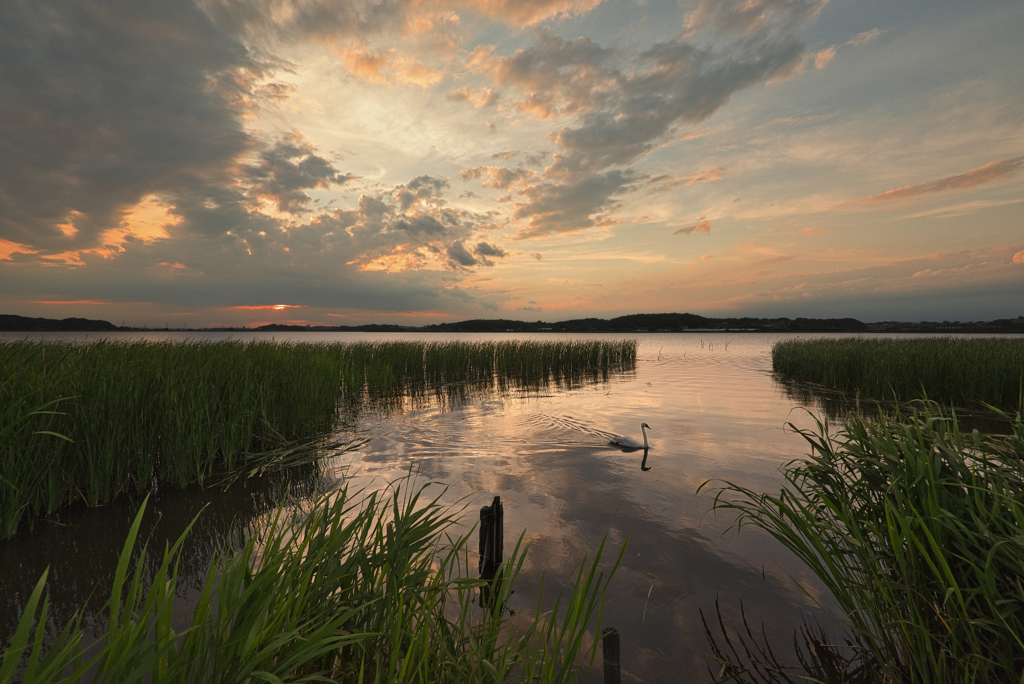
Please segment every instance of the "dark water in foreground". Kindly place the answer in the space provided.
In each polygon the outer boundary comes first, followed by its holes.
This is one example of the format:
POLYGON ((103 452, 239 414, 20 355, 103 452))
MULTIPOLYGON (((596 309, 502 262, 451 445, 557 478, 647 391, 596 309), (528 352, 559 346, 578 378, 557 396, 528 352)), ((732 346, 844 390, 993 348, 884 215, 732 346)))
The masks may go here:
MULTIPOLYGON (((623 562, 609 590, 604 622, 622 634, 623 682, 709 682, 706 639, 699 612, 714 617, 716 598, 727 623, 737 627, 741 602, 752 627, 763 628, 783 661, 792 650, 794 632, 806 620, 817 621, 838 639, 839 632, 816 601, 831 609, 831 598, 798 561, 766 535, 751 528, 727 533, 731 520, 709 513, 711 495, 694 493, 705 480, 728 479, 759 491, 778 490, 780 465, 805 453, 805 441, 783 428, 788 421, 810 428, 814 421, 770 374, 770 349, 776 334, 642 334, 636 371, 573 390, 552 387, 540 393, 476 394, 456 406, 407 403, 382 412, 364 411, 351 427, 371 439, 362 449, 334 460, 325 481, 308 481, 306 487, 322 487, 346 477, 356 486, 381 487, 415 469, 420 482, 444 482, 446 501, 468 498, 467 525, 475 523, 480 506, 500 494, 505 508, 506 554, 521 531, 532 545, 511 609, 530 611, 542 574, 550 590, 571 582, 570 574, 608 538, 612 558, 628 538, 623 562), (625 453, 607 444, 607 432, 640 437, 640 422, 652 425, 648 470, 641 470, 642 452, 625 453)), ((90 597, 97 608, 107 596, 117 556, 138 502, 122 502, 98 509, 72 511, 0 545, 0 639, 5 639, 28 591, 49 564, 56 618, 90 597)), ((159 549, 208 501, 183 563, 197 589, 210 554, 220 545, 239 545, 253 521, 265 516, 282 494, 282 483, 254 481, 230 491, 162 493, 150 504, 155 525, 149 547, 159 549)), ((278 336, 282 341, 388 339, 389 335, 327 334, 278 336)), ((424 339, 494 339, 483 335, 433 336, 424 339)))

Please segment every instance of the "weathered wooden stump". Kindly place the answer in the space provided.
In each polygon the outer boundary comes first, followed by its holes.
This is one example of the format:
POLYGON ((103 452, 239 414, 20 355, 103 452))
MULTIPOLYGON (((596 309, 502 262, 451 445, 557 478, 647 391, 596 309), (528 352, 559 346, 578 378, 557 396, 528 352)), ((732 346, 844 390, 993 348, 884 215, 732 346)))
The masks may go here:
POLYGON ((486 607, 492 607, 497 596, 500 592, 495 590, 495 577, 503 560, 503 507, 500 500, 500 496, 495 496, 491 505, 482 507, 480 513, 479 542, 479 566, 480 578, 486 582, 481 591, 481 604, 486 607))
POLYGON ((620 684, 621 678, 620 655, 620 636, 618 630, 614 628, 605 628, 602 633, 603 658, 604 670, 604 684, 620 684))

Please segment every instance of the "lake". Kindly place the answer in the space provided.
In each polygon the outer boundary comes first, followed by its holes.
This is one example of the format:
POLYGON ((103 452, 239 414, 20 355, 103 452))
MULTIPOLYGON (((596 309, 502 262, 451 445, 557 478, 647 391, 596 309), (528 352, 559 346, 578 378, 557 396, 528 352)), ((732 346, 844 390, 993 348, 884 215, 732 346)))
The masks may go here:
MULTIPOLYGON (((787 551, 758 529, 730 530, 731 518, 710 514, 711 494, 695 492, 704 481, 729 480, 759 491, 778 491, 781 465, 806 453, 806 442, 785 426, 813 427, 813 416, 771 375, 770 346, 787 334, 693 333, 599 335, 607 339, 633 338, 640 341, 635 371, 613 374, 608 380, 570 389, 551 387, 539 392, 478 392, 455 404, 417 401, 347 417, 341 435, 367 436, 366 446, 332 460, 325 479, 312 478, 292 487, 297 496, 348 479, 354 487, 380 487, 413 471, 447 500, 466 502, 465 524, 475 524, 481 507, 500 495, 505 510, 505 554, 521 532, 532 545, 510 609, 530 612, 543 576, 547 593, 572 582, 572 572, 608 538, 609 562, 626 543, 622 563, 608 593, 603 624, 620 630, 624 682, 712 682, 701 610, 716 633, 716 601, 729 628, 741 627, 740 606, 757 634, 762 626, 779 658, 792 663, 794 632, 807 621, 819 624, 836 640, 842 634, 818 604, 834 607, 826 589, 787 551), (609 432, 641 439, 640 422, 649 423, 651 448, 642 470, 643 451, 626 453, 606 443, 609 432)), ((5 639, 30 587, 49 565, 55 620, 88 599, 98 607, 107 595, 116 560, 138 501, 122 501, 102 508, 69 510, 0 545, 0 639, 5 639)), ((187 592, 196 592, 209 556, 222 545, 237 546, 284 494, 286 483, 267 479, 222 491, 159 492, 152 502, 147 529, 151 548, 161 549, 207 503, 183 560, 187 592)), ((273 333, 281 341, 429 340, 574 339, 572 335, 273 333)), ((267 339, 268 333, 177 333, 107 334, 103 339, 267 339)), ((3 339, 99 339, 98 334, 8 334, 3 339)))

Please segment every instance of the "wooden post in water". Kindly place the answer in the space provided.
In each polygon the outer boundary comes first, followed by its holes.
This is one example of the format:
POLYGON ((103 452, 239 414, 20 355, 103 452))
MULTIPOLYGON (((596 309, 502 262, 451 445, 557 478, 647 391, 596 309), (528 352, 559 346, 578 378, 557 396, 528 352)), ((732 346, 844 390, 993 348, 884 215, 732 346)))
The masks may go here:
POLYGON ((479 566, 480 578, 488 583, 481 590, 481 604, 486 607, 492 607, 497 594, 493 585, 496 573, 503 560, 503 507, 500 500, 500 496, 495 496, 491 506, 482 507, 480 513, 479 544, 479 566))
POLYGON ((620 655, 620 636, 618 630, 614 628, 605 628, 602 633, 603 658, 604 672, 604 684, 620 684, 621 678, 620 655))

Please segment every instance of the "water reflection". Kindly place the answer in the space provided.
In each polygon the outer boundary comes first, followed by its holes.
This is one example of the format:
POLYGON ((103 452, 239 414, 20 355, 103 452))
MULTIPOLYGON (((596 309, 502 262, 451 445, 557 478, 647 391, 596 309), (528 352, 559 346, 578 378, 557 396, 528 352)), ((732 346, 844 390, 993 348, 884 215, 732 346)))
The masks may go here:
MULTIPOLYGON (((708 682, 705 638, 699 611, 712 612, 716 598, 764 621, 764 629, 786 644, 809 616, 831 629, 827 614, 815 602, 831 607, 830 596, 802 564, 766 534, 754 529, 726 534, 733 520, 708 514, 711 501, 694 493, 705 480, 726 479, 759 491, 778 491, 779 465, 804 454, 805 442, 782 426, 813 427, 812 417, 791 410, 801 399, 788 396, 770 376, 770 335, 643 335, 635 368, 592 376, 581 382, 540 384, 527 388, 465 384, 379 397, 368 403, 344 407, 339 436, 367 435, 372 439, 357 452, 338 458, 323 479, 312 478, 309 488, 327 487, 343 470, 352 487, 382 487, 416 469, 421 480, 445 483, 444 499, 483 505, 501 496, 507 536, 533 542, 509 608, 528 615, 535 607, 541 580, 546 577, 547 597, 573 581, 572 573, 607 539, 606 570, 625 542, 623 560, 609 592, 604 624, 620 631, 623 681, 666 682, 708 682), (624 452, 609 444, 608 434, 634 431, 642 419, 658 427, 655 455, 624 452)), ((48 563, 54 566, 51 585, 65 607, 90 599, 95 607, 106 598, 115 561, 135 508, 124 503, 87 511, 70 529, 39 522, 35 533, 0 544, 0 637, 11 624, 18 606, 48 563)), ((151 532, 150 548, 163 548, 206 502, 190 563, 197 587, 208 558, 220 547, 237 548, 281 495, 250 481, 228 495, 192 493, 196 500, 177 502, 170 493, 150 507, 164 516, 151 532)), ((728 628, 742 629, 742 616, 734 610, 722 610, 728 628)), ((464 522, 467 528, 479 522, 471 506, 464 522)), ((779 657, 799 668, 795 653, 779 657)), ((453 339, 487 340, 497 336, 464 336, 453 339)))
MULTIPOLYGON (((782 428, 789 421, 811 428, 811 417, 792 411, 794 401, 780 393, 770 374, 770 339, 749 336, 711 345, 685 335, 644 336, 635 373, 610 376, 606 382, 544 394, 471 396, 454 410, 411 404, 378 420, 366 415, 363 426, 374 437, 352 461, 352 474, 360 483, 384 482, 415 467, 423 479, 446 483, 450 501, 469 496, 483 504, 500 494, 505 513, 506 534, 515 539, 522 530, 532 545, 509 609, 528 614, 534 609, 542 578, 547 578, 545 595, 572 580, 572 572, 606 540, 612 559, 628 538, 622 563, 610 589, 604 624, 620 630, 623 682, 711 681, 706 664, 708 648, 700 620, 700 610, 713 610, 716 596, 765 619, 766 630, 788 644, 805 618, 812 617, 836 632, 826 613, 809 596, 831 607, 831 597, 803 565, 771 538, 755 529, 723 536, 733 521, 707 513, 711 503, 694 492, 707 479, 730 479, 760 491, 777 490, 778 466, 803 454, 803 440, 782 428), (642 418, 658 426, 656 459, 650 449, 627 452, 609 443, 611 436, 635 431, 642 418)), ((727 610, 722 618, 730 625, 740 625, 740 616, 727 610)), ((801 667, 795 653, 779 656, 795 667, 801 667)))
MULTIPOLYGON (((120 552, 142 500, 131 498, 94 508, 74 507, 35 522, 35 530, 22 530, 13 538, 0 542, 0 644, 8 642, 32 587, 47 568, 50 611, 48 629, 55 634, 78 608, 85 607, 85 624, 93 630, 102 629, 105 620, 100 611, 108 599, 120 552)), ((211 561, 219 552, 241 549, 258 523, 288 495, 305 499, 324 484, 321 470, 307 466, 287 473, 241 481, 225 490, 195 488, 152 495, 147 505, 129 572, 133 572, 142 554, 143 543, 149 548, 144 560, 143 575, 148 582, 158 569, 165 546, 174 543, 195 518, 195 523, 184 544, 179 559, 179 597, 197 599, 211 561)))
POLYGON ((770 639, 763 622, 759 630, 752 627, 744 608, 740 606, 742 630, 727 627, 718 600, 715 604, 716 625, 711 627, 702 609, 701 616, 705 634, 710 649, 709 670, 717 681, 741 684, 802 684, 811 681, 821 684, 872 684, 882 681, 881 676, 849 641, 844 644, 835 643, 821 626, 805 621, 797 630, 791 643, 796 656, 796 664, 789 658, 780 659, 775 650, 780 646, 779 639, 770 639))

